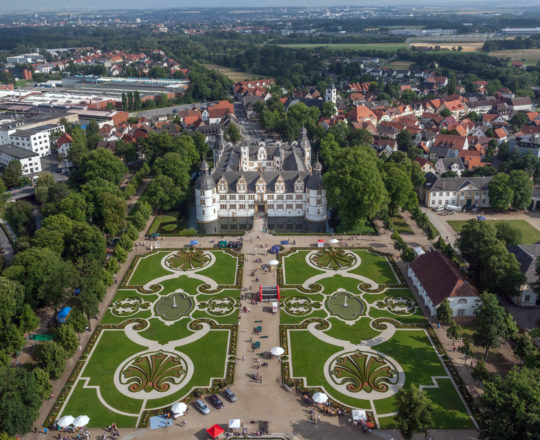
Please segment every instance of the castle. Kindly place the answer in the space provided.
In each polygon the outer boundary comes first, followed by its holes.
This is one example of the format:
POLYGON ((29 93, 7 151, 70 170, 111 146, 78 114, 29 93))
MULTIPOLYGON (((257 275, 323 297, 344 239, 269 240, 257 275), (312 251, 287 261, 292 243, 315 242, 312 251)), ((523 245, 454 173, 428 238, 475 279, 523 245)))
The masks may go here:
POLYGON ((324 222, 327 217, 327 204, 326 193, 322 184, 322 167, 318 160, 311 166, 311 145, 307 137, 307 130, 303 128, 299 139, 290 144, 279 142, 259 142, 258 144, 242 142, 238 145, 225 142, 221 129, 213 151, 214 168, 210 170, 206 161, 202 162, 200 175, 195 183, 196 215, 197 221, 203 223, 215 222, 221 218, 236 218, 253 217, 256 213, 265 214, 269 217, 302 217, 309 222, 324 222))

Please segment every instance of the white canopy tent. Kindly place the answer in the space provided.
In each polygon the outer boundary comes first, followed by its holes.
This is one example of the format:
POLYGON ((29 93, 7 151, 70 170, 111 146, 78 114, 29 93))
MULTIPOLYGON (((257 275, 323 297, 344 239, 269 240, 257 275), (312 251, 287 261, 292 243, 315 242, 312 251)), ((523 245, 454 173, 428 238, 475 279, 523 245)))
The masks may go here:
POLYGON ((286 351, 281 347, 272 347, 270 351, 273 356, 280 356, 286 351))
POLYGON ((185 403, 181 402, 176 402, 178 403, 173 404, 171 408, 171 410, 175 416, 179 416, 184 414, 185 413, 187 409, 187 405, 185 403))
POLYGON ((325 393, 321 392, 316 392, 312 397, 314 402, 319 403, 325 403, 328 401, 328 397, 325 393))
POLYGON ((72 425, 77 428, 78 427, 83 427, 87 426, 90 420, 90 418, 89 417, 85 415, 82 415, 77 417, 73 420, 72 425))
POLYGON ((367 416, 365 411, 363 410, 353 409, 351 413, 352 419, 353 421, 358 422, 363 421, 367 421, 367 416))
POLYGON ((338 244, 339 242, 339 240, 335 238, 332 238, 330 241, 331 244, 338 244))
POLYGON ((65 428, 69 426, 73 423, 74 419, 74 417, 70 415, 68 415, 61 417, 57 422, 57 426, 60 428, 65 428))
POLYGON ((229 422, 229 428, 232 429, 240 429, 241 427, 241 420, 239 419, 230 419, 229 422))

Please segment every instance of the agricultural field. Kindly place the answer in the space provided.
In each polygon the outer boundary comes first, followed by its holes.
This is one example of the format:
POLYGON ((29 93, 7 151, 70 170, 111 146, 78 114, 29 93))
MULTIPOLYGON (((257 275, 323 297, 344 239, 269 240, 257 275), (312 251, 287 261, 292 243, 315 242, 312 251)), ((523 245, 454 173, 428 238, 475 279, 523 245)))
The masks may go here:
POLYGON ((407 383, 413 383, 427 392, 434 404, 434 419, 432 429, 473 429, 475 424, 458 390, 433 341, 434 335, 428 332, 423 312, 390 257, 365 249, 332 249, 310 250, 298 249, 281 256, 281 285, 282 299, 280 336, 282 346, 287 347, 287 355, 282 362, 283 381, 309 391, 324 391, 335 404, 366 410, 369 419, 380 424, 384 428, 395 427, 395 395, 407 383))
POLYGON ((227 251, 191 249, 154 252, 141 257, 132 264, 106 313, 66 385, 48 418, 47 425, 52 424, 58 417, 69 414, 87 414, 90 418, 90 427, 102 427, 115 423, 120 427, 145 426, 151 413, 157 409, 165 409, 175 402, 192 400, 199 392, 219 387, 231 382, 235 365, 227 360, 235 353, 240 291, 237 276, 241 264, 240 257, 227 251))
POLYGON ((540 60, 540 49, 514 49, 510 50, 501 50, 490 52, 489 55, 500 58, 509 58, 511 62, 523 62, 528 65, 536 65, 540 60))
POLYGON ((359 50, 373 50, 393 52, 399 49, 406 48, 408 44, 404 43, 338 43, 334 44, 330 43, 326 44, 319 43, 309 44, 280 44, 281 47, 290 48, 310 49, 323 47, 329 49, 335 49, 340 50, 344 49, 359 50))
POLYGON ((460 46, 462 48, 462 52, 476 52, 481 51, 484 43, 482 42, 456 42, 452 41, 451 43, 439 42, 420 42, 416 41, 409 44, 412 46, 435 48, 437 46, 442 49, 451 50, 455 50, 457 51, 460 46))
POLYGON ((216 70, 228 77, 231 81, 235 82, 242 81, 251 80, 259 78, 260 76, 253 74, 245 72, 236 71, 230 68, 224 66, 220 66, 215 64, 204 64, 209 69, 216 70))

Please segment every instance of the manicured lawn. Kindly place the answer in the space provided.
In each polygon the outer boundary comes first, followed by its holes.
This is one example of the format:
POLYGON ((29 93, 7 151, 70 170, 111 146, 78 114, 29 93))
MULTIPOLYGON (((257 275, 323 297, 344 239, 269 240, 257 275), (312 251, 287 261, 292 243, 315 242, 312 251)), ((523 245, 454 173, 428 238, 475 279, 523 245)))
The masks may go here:
POLYGON ((371 320, 367 318, 362 318, 354 323, 353 325, 349 325, 340 319, 332 318, 327 319, 332 325, 330 329, 325 331, 329 336, 356 344, 360 344, 362 342, 377 336, 380 332, 371 328, 370 325, 371 320))
POLYGON ((397 214, 395 216, 391 217, 391 218, 393 225, 393 230, 399 233, 400 234, 413 234, 412 230, 408 224, 403 218, 401 215, 397 214))
POLYGON ((205 275, 211 278, 219 284, 226 285, 231 285, 235 283, 236 270, 237 262, 237 258, 229 254, 222 251, 213 251, 216 258, 215 263, 209 268, 198 272, 202 275, 205 275))
MULTIPOLYGON (((151 312, 150 309, 142 310, 133 315, 126 316, 124 317, 113 315, 111 311, 113 308, 109 307, 106 312, 101 323, 106 324, 118 324, 123 322, 124 320, 134 318, 147 318, 151 316, 151 312)), ((148 295, 140 295, 136 290, 130 289, 123 289, 117 291, 113 300, 111 304, 113 304, 117 301, 129 297, 139 297, 145 301, 151 302, 155 300, 159 296, 150 294, 148 295)))
POLYGON ((194 343, 176 348, 179 351, 190 357, 193 362, 195 368, 193 377, 183 389, 172 395, 160 399, 150 400, 147 403, 147 408, 158 408, 172 403, 182 398, 193 386, 208 386, 213 377, 223 377, 225 374, 225 364, 227 352, 227 342, 229 330, 215 330, 210 332, 205 336, 194 343))
POLYGON ((358 251, 353 251, 361 258, 361 262, 360 266, 350 272, 367 277, 379 284, 400 284, 393 272, 389 262, 387 261, 385 257, 365 250, 358 251))
POLYGON ((344 289, 351 293, 359 294, 360 292, 356 287, 362 282, 355 278, 346 277, 339 275, 334 275, 333 277, 325 278, 318 281, 317 284, 323 285, 323 293, 328 295, 331 294, 340 288, 344 289))
MULTIPOLYGON (((402 316, 391 312, 388 310, 383 310, 372 307, 370 310, 369 315, 373 318, 387 317, 398 321, 404 324, 424 324, 426 320, 425 316, 419 306, 414 313, 410 315, 406 315, 402 316)), ((404 288, 402 289, 388 289, 380 294, 369 294, 362 296, 367 302, 372 303, 385 298, 383 297, 402 297, 410 299, 417 305, 416 301, 409 289, 404 288)))
POLYGON ((163 252, 158 252, 139 259, 139 262, 127 284, 132 286, 143 285, 159 277, 173 273, 174 272, 164 269, 160 264, 163 257, 172 251, 161 251, 163 252))
POLYGON ((117 367, 133 354, 147 349, 128 340, 123 331, 113 330, 104 330, 98 345, 95 349, 92 356, 81 373, 81 377, 90 377, 89 385, 99 385, 101 394, 105 400, 109 404, 114 408, 130 413, 138 413, 142 405, 142 400, 130 399, 121 394, 115 387, 113 377, 117 367))
POLYGON ((187 324, 192 320, 188 318, 185 318, 175 322, 171 325, 167 325, 157 318, 154 318, 149 321, 151 325, 145 330, 139 333, 140 335, 145 338, 156 341, 160 344, 165 344, 172 340, 177 340, 191 335, 193 332, 187 328, 187 324))
POLYGON ((166 214, 156 216, 149 229, 147 232, 147 235, 151 235, 159 231, 161 224, 175 222, 178 220, 179 212, 175 211, 171 211, 166 214))
POLYGON ((296 331, 289 331, 292 356, 293 368, 293 377, 306 377, 307 386, 313 387, 324 386, 331 396, 352 407, 363 409, 370 409, 370 403, 364 400, 356 399, 341 394, 329 385, 324 376, 324 364, 328 358, 342 349, 342 348, 323 342, 316 338, 307 331, 302 330, 296 331))
POLYGON ((321 273, 322 272, 310 266, 306 262, 306 256, 310 251, 298 251, 283 258, 284 266, 285 264, 284 279, 285 284, 302 284, 304 281, 313 276, 321 273))
POLYGON ((111 411, 102 405, 98 397, 95 389, 83 389, 83 382, 79 381, 64 410, 61 415, 73 415, 75 418, 78 415, 87 415, 90 419, 91 426, 100 427, 110 426, 112 423, 116 423, 119 428, 135 428, 138 417, 131 417, 119 414, 111 411))
POLYGON ((327 312, 323 310, 314 310, 311 314, 299 316, 294 316, 287 313, 282 309, 280 312, 280 324, 298 324, 302 323, 305 319, 317 317, 318 318, 327 318, 327 312))
MULTIPOLYGON (((532 226, 525 220, 486 220, 491 223, 496 224, 501 223, 505 223, 509 224, 516 229, 520 231, 522 235, 521 244, 533 244, 540 241, 540 232, 532 226)), ((459 233, 467 221, 461 220, 453 221, 455 220, 449 220, 448 223, 455 231, 459 233)))
POLYGON ((166 295, 181 288, 185 292, 191 295, 197 295, 197 287, 204 283, 197 279, 191 278, 187 276, 182 276, 164 281, 160 283, 163 287, 163 290, 159 293, 162 295, 166 295))

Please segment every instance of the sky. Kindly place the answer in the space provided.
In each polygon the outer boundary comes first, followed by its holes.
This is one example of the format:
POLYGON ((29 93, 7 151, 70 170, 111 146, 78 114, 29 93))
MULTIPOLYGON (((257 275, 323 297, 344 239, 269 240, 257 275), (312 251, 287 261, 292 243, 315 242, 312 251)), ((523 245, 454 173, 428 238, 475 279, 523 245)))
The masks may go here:
MULTIPOLYGON (((168 8, 175 7, 181 8, 208 7, 264 7, 287 6, 334 6, 338 5, 365 6, 377 6, 396 5, 403 6, 411 4, 420 6, 424 5, 445 7, 454 7, 458 5, 473 7, 477 4, 492 5, 496 4, 508 6, 508 2, 484 0, 459 0, 451 2, 451 6, 447 0, 380 0, 375 3, 371 0, 339 0, 335 1, 329 0, 207 0, 201 4, 192 0, 67 0, 25 0, 21 2, 10 0, 0 0, 0 11, 36 11, 71 10, 124 9, 168 8)), ((521 4, 535 5, 537 0, 519 0, 512 5, 521 4)))

